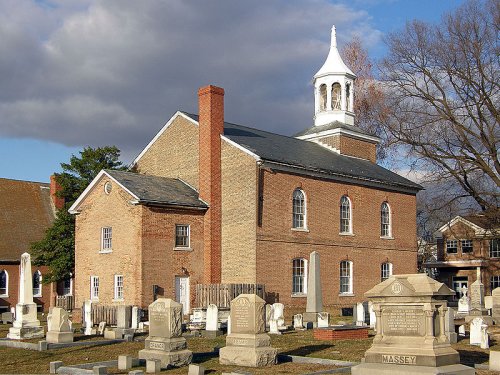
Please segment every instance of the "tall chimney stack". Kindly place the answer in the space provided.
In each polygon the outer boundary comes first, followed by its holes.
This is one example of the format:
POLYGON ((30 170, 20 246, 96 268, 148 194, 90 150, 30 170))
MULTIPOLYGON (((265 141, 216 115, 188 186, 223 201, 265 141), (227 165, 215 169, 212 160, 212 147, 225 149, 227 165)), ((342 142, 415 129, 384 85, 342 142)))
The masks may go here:
POLYGON ((204 217, 204 283, 221 283, 221 277, 221 179, 221 136, 224 126, 224 89, 210 85, 199 89, 198 93, 199 101, 199 195, 202 200, 208 203, 209 208, 204 217))
POLYGON ((65 201, 64 198, 57 196, 57 192, 61 191, 61 186, 57 183, 56 176, 51 174, 50 179, 50 194, 52 201, 54 205, 57 210, 62 209, 64 206, 65 201))

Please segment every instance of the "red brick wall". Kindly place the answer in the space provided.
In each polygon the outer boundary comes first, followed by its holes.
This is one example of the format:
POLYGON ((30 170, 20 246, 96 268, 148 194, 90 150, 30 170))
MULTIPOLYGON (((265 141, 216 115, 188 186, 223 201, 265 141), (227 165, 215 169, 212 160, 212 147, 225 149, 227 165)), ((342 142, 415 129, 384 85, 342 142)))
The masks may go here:
POLYGON ((318 328, 313 330, 313 337, 318 340, 338 340, 361 339, 368 338, 368 328, 364 328, 348 330, 337 330, 325 328, 318 328))
POLYGON ((161 209, 161 208, 144 207, 143 211, 142 246, 143 250, 142 265, 142 306, 146 307, 153 302, 152 287, 156 283, 160 288, 160 296, 175 299, 175 276, 189 276, 190 286, 191 307, 194 307, 195 285, 203 282, 203 212, 195 211, 161 209), (175 224, 185 224, 190 225, 190 250, 175 250, 175 224))
MULTIPOLYGON (((6 307, 10 312, 10 307, 14 307, 18 303, 19 293, 19 272, 20 274, 19 264, 0 264, 0 271, 5 270, 7 271, 9 277, 8 292, 8 297, 0 297, 0 305, 1 311, 5 311, 6 307)), ((42 305, 45 312, 49 310, 51 299, 51 284, 42 284, 42 297, 34 297, 34 302, 38 305, 42 305)), ((32 265, 32 272, 40 270, 43 280, 43 275, 48 272, 47 267, 43 266, 39 267, 32 265)))
POLYGON ((364 159, 369 160, 374 163, 376 162, 376 144, 358 139, 350 137, 344 134, 340 135, 336 135, 325 137, 320 140, 323 143, 340 151, 341 154, 346 155, 352 156, 364 159))
POLYGON ((273 173, 266 171, 263 175, 262 183, 263 197, 261 218, 262 223, 257 232, 257 282, 266 284, 268 299, 291 305, 305 305, 306 297, 292 297, 292 259, 299 257, 307 259, 312 251, 318 251, 321 259, 321 271, 323 294, 323 302, 325 306, 350 306, 365 299, 363 294, 379 282, 381 264, 388 261, 393 263, 393 274, 415 273, 417 269, 416 260, 416 215, 415 196, 344 184, 279 172, 273 173), (305 192, 307 208, 307 231, 292 231, 292 193, 298 186, 305 192), (339 235, 339 207, 340 197, 346 193, 352 201, 353 235, 339 235), (339 295, 339 263, 344 260, 353 261, 353 296, 339 295), (380 239, 380 206, 386 200, 391 207, 393 239, 380 239))
POLYGON ((200 198, 209 204, 209 208, 205 216, 204 231, 204 245, 205 283, 221 283, 221 208, 222 204, 221 193, 221 141, 220 137, 223 132, 224 118, 224 89, 214 86, 207 86, 199 89, 198 93, 199 99, 199 188, 200 198))

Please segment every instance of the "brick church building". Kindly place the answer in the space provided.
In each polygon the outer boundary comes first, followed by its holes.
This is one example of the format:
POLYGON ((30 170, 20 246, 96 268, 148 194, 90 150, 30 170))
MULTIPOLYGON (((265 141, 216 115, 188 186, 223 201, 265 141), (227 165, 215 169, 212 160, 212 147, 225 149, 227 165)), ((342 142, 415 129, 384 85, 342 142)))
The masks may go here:
POLYGON ((76 306, 88 299, 101 304, 131 304, 146 307, 153 299, 153 285, 156 294, 178 299, 188 312, 194 303, 195 284, 264 283, 268 301, 300 306, 305 305, 307 286, 307 262, 312 250, 320 253, 324 305, 329 306, 349 306, 364 299, 363 293, 393 273, 415 273, 417 268, 416 227, 416 195, 420 186, 376 164, 377 139, 356 127, 352 110, 355 76, 343 62, 337 50, 335 32, 332 28, 332 43, 326 62, 314 77, 315 108, 314 125, 294 137, 280 135, 228 122, 224 120, 224 90, 213 85, 199 89, 199 115, 176 112, 133 162, 131 172, 102 170, 70 209, 76 216, 76 306))

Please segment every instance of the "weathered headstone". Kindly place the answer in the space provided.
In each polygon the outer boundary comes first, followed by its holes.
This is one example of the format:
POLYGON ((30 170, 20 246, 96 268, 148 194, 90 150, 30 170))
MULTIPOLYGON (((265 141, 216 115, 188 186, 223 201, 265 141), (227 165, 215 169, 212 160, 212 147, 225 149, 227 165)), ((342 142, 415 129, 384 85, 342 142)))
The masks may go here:
POLYGON ((106 324, 108 324, 104 321, 103 321, 99 323, 98 328, 98 334, 100 335, 104 335, 105 330, 106 328, 106 324))
POLYGON ((74 337, 74 333, 72 327, 72 323, 69 319, 69 315, 67 311, 61 308, 53 307, 47 317, 47 325, 48 331, 46 335, 46 341, 49 343, 68 343, 73 342, 74 337))
POLYGON ((273 307, 272 311, 273 315, 272 319, 276 320, 278 328, 279 329, 281 329, 286 328, 284 322, 285 322, 284 317, 284 305, 281 303, 275 303, 271 306, 273 307))
POLYGON ((458 304, 458 313, 461 314, 468 314, 470 310, 470 300, 468 294, 468 288, 464 285, 460 290, 463 296, 459 299, 458 304))
POLYGON ((131 324, 131 328, 135 330, 136 330, 139 328, 139 324, 141 317, 141 311, 138 306, 133 306, 132 309, 131 324))
POLYGON ((483 349, 488 349, 489 347, 489 335, 487 331, 488 327, 488 325, 484 324, 481 327, 481 342, 480 347, 483 349))
POLYGON ((133 357, 128 355, 120 355, 118 358, 118 369, 121 370, 128 370, 132 368, 133 364, 133 357))
POLYGON ((317 325, 317 313, 322 312, 323 310, 322 293, 320 269, 320 256, 318 252, 314 251, 310 254, 308 273, 308 282, 306 311, 303 315, 304 322, 312 322, 314 327, 317 325))
POLYGON ((92 315, 92 303, 89 299, 84 302, 84 308, 83 306, 84 312, 84 323, 85 329, 84 334, 87 335, 92 335, 93 333, 93 323, 91 313, 92 315))
POLYGON ((278 327, 278 322, 277 320, 272 318, 270 321, 269 334, 281 334, 281 333, 278 327))
POLYGON ((303 320, 303 315, 301 314, 297 314, 293 316, 293 323, 294 329, 304 329, 303 320))
POLYGON ((229 315, 227 319, 227 335, 231 334, 231 316, 229 315))
POLYGON ((205 367, 195 364, 190 364, 188 370, 188 375, 205 375, 205 367))
POLYGON ((16 305, 16 310, 15 319, 12 326, 9 330, 7 337, 11 339, 23 339, 43 337, 44 335, 44 330, 37 318, 37 306, 33 300, 33 292, 30 254, 25 253, 21 255, 19 289, 19 299, 16 305))
POLYGON ((448 307, 446 311, 445 322, 445 332, 447 336, 450 343, 451 344, 457 343, 458 340, 456 331, 455 330, 454 311, 452 308, 448 307))
POLYGON ((322 313, 318 313, 317 322, 317 327, 320 328, 325 328, 329 327, 329 313, 327 312, 320 312, 322 313))
POLYGON ((115 328, 117 338, 121 338, 127 335, 134 335, 135 329, 131 328, 132 316, 132 306, 128 305, 118 305, 116 314, 117 324, 117 328, 115 328))
POLYGON ((495 324, 500 324, 500 288, 495 288, 492 292, 492 317, 495 322, 495 324))
POLYGON ((460 325, 458 329, 458 332, 459 336, 464 337, 466 336, 466 332, 465 325, 460 325))
POLYGON ((192 358, 192 352, 187 349, 186 339, 181 336, 182 332, 182 305, 170 299, 160 298, 149 305, 149 335, 146 339, 145 344, 145 349, 139 351, 139 358, 148 360, 157 359, 161 361, 161 367, 165 368, 169 366, 183 366, 189 364, 192 358))
POLYGON ((265 320, 266 328, 269 329, 270 325, 270 320, 272 317, 272 305, 270 304, 266 304, 265 307, 265 320))
POLYGON ((424 274, 408 274, 406 275, 393 275, 364 294, 373 302, 373 308, 376 315, 376 333, 371 348, 365 352, 364 362, 350 370, 353 375, 378 375, 394 373, 399 374, 413 373, 417 374, 474 374, 475 370, 460 364, 460 360, 458 352, 452 348, 445 333, 445 316, 447 305, 446 299, 455 293, 445 285, 430 278, 424 274))
POLYGON ((481 334, 482 327, 484 324, 484 320, 480 317, 478 317, 473 319, 470 323, 470 345, 475 345, 480 346, 481 344, 481 340, 482 332, 481 334))
POLYGON ((375 313, 373 309, 373 304, 370 300, 368 307, 369 315, 369 324, 370 328, 375 329, 376 325, 376 317, 375 313))
POLYGON ((270 347, 270 336, 265 333, 265 301, 256 295, 252 294, 242 294, 231 301, 231 334, 226 337, 226 346, 220 349, 219 356, 220 364, 256 367, 271 365, 276 363, 277 349, 270 347))
POLYGON ((219 320, 218 307, 214 304, 210 304, 207 309, 206 316, 206 327, 204 333, 206 337, 211 337, 213 338, 217 336, 222 335, 222 331, 219 328, 219 320))
POLYGON ((364 304, 362 303, 357 303, 356 306, 356 320, 355 324, 358 326, 364 326, 365 324, 365 311, 364 304))
POLYGON ((490 350, 489 357, 489 370, 492 371, 500 371, 500 351, 498 351, 490 350))
POLYGON ((14 314, 10 312, 5 312, 1 314, 1 319, 3 324, 13 323, 14 319, 14 314))

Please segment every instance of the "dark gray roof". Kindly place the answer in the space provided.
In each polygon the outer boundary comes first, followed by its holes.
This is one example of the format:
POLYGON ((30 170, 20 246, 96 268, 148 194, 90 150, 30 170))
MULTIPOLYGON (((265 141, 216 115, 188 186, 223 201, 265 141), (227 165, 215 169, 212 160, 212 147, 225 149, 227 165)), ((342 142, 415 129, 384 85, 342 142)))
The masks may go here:
POLYGON ((204 202, 200 200, 198 192, 179 179, 161 177, 153 176, 130 172, 113 170, 106 170, 106 172, 132 193, 139 198, 139 203, 145 204, 158 205, 177 206, 202 209, 208 207, 204 202))
MULTIPOLYGON (((419 185, 376 164, 366 160, 340 155, 312 142, 255 129, 231 123, 224 122, 224 136, 257 155, 266 163, 274 168, 296 173, 310 175, 317 177, 333 179, 339 181, 364 185, 415 194, 419 190, 424 189, 419 185)), ((182 112, 197 122, 199 116, 182 112)))
POLYGON ((338 121, 333 122, 319 126, 313 126, 302 131, 294 135, 294 137, 304 136, 329 130, 338 129, 342 129, 347 130, 364 135, 374 137, 378 137, 373 135, 372 135, 358 127, 346 124, 338 121))

